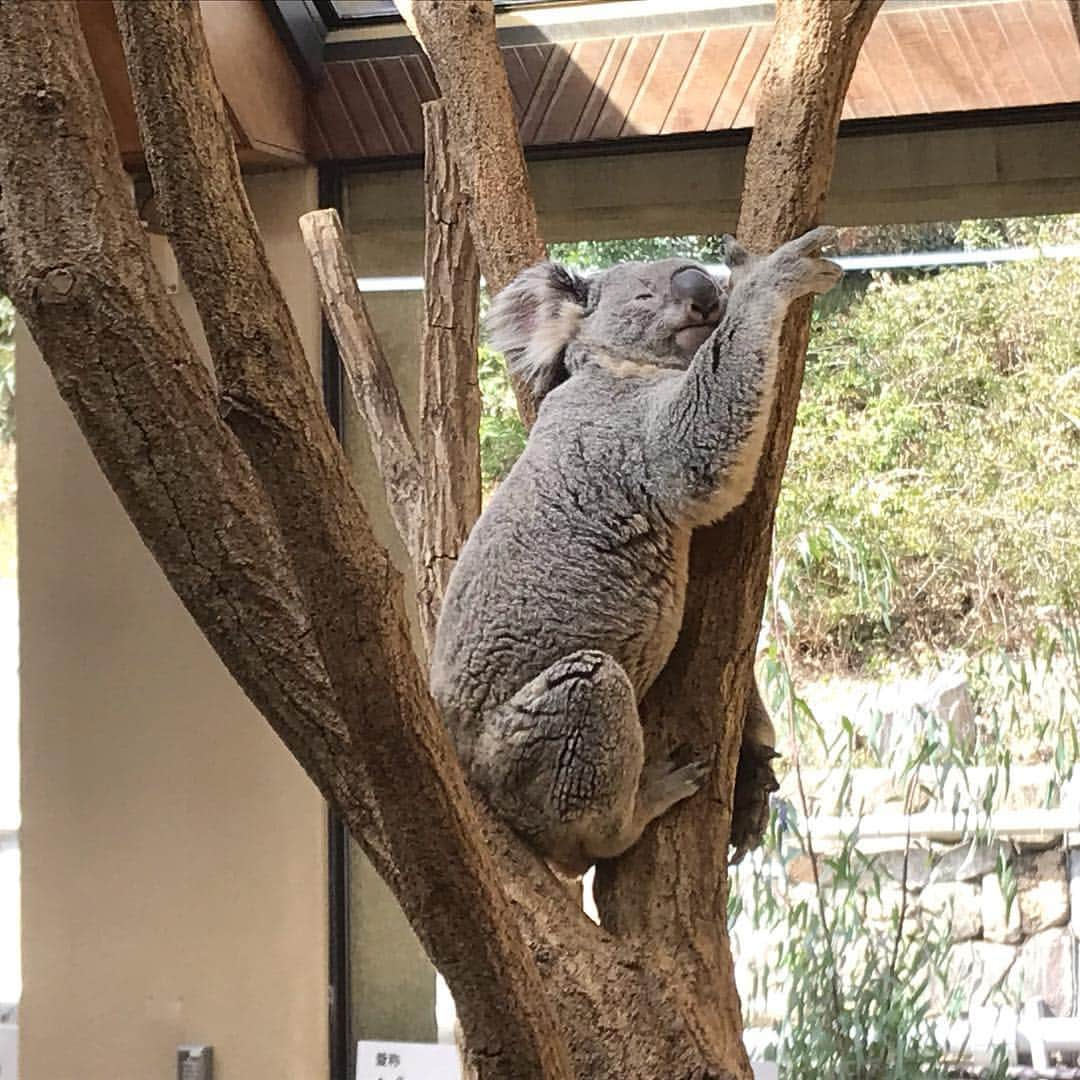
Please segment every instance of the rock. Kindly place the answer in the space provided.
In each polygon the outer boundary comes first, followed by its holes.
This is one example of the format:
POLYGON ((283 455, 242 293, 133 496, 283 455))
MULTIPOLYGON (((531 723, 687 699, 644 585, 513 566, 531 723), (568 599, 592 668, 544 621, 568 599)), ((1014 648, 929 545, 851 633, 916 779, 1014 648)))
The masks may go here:
MULTIPOLYGON (((887 878, 882 881, 879 889, 863 892, 862 896, 864 916, 868 922, 877 926, 890 926, 898 916, 904 899, 904 892, 898 884, 887 878)), ((913 914, 915 906, 914 900, 909 898, 907 912, 909 916, 913 914)))
POLYGON ((1053 1014, 1058 1017, 1071 1015, 1076 988, 1075 984, 1076 942, 1068 927, 1043 931, 1030 938, 1020 950, 1023 995, 1025 999, 1040 997, 1044 999, 1053 1014))
POLYGON ((935 1011, 943 1010, 952 994, 957 993, 965 1007, 988 1005, 997 990, 1007 979, 1017 961, 1019 950, 1014 946, 983 941, 969 941, 952 947, 949 951, 948 964, 948 986, 937 988, 934 997, 935 1011))
POLYGON ((1007 904, 997 873, 983 875, 982 884, 982 912, 983 934, 986 941, 1012 944, 1020 941, 1022 937, 1021 915, 1017 897, 1013 897, 1012 902, 1007 904))
POLYGON ((982 908, 981 891, 978 885, 959 883, 938 883, 927 886, 920 895, 918 903, 920 910, 935 919, 949 918, 950 922, 950 936, 955 943, 978 938, 982 931, 982 908))
MULTIPOLYGON (((786 872, 789 882, 793 884, 814 883, 814 864, 808 854, 798 854, 787 863, 786 872)), ((830 884, 833 879, 833 869, 820 854, 816 859, 818 878, 822 885, 830 884)))
POLYGON ((974 843, 966 842, 946 849, 938 855, 930 875, 930 883, 950 881, 980 881, 984 875, 993 872, 998 864, 999 855, 1007 849, 1000 842, 988 843, 978 842, 974 843))
POLYGON ((859 725, 864 730, 869 730, 882 758, 886 761, 892 753, 909 751, 917 734, 929 725, 944 727, 953 743, 961 747, 971 747, 976 734, 975 714, 966 678, 961 671, 942 671, 883 685, 865 699, 865 711, 870 720, 859 725))
MULTIPOLYGON (((918 890, 926 886, 931 877, 929 852, 919 848, 912 848, 908 854, 906 878, 908 888, 918 890)), ((877 854, 873 859, 875 867, 879 872, 899 882, 904 878, 904 851, 889 851, 877 854)))
POLYGON ((1075 937, 1080 937, 1080 849, 1070 849, 1068 853, 1068 863, 1070 906, 1070 926, 1075 937))
POLYGON ((1014 871, 1017 879, 1022 931, 1026 937, 1047 929, 1065 925, 1069 918, 1069 896, 1064 852, 1059 849, 1032 854, 1019 855, 1014 861, 1014 871))

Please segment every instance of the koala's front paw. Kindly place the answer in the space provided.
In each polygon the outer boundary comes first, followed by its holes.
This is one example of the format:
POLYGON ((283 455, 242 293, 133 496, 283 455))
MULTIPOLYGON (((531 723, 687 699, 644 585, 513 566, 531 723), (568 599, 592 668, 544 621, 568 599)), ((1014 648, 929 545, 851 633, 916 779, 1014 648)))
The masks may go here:
POLYGON ((731 862, 738 863, 749 851, 758 848, 768 826, 770 794, 780 788, 771 763, 778 755, 771 747, 744 739, 737 767, 732 814, 730 845, 735 849, 731 862))
POLYGON ((800 237, 785 244, 765 260, 762 268, 774 281, 776 286, 792 299, 807 295, 822 294, 831 289, 843 277, 843 270, 835 263, 819 257, 820 249, 835 240, 836 231, 833 227, 825 226, 814 229, 800 237))

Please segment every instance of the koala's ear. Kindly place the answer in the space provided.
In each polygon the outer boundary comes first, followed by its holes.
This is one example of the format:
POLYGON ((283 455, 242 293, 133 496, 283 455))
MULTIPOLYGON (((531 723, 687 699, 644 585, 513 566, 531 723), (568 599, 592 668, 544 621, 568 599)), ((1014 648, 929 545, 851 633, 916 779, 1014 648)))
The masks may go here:
POLYGON ((564 360, 565 347, 575 338, 586 307, 588 291, 588 280, 556 263, 545 262, 523 271, 494 298, 486 320, 487 337, 491 345, 505 356, 511 373, 525 382, 539 400, 569 376, 564 360))

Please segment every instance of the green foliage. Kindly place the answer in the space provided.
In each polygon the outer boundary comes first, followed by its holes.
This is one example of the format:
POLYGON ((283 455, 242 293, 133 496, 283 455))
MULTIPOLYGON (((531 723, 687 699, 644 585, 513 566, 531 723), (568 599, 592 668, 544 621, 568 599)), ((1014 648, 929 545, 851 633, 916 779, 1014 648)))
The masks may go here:
POLYGON ((583 241, 550 245, 549 251, 551 259, 582 270, 602 269, 621 261, 649 261, 675 257, 687 258, 710 264, 723 261, 723 246, 721 237, 688 235, 604 241, 583 241))
POLYGON ((482 413, 480 427, 481 468, 485 492, 490 492, 507 474, 524 447, 526 432, 517 411, 515 399, 503 358, 483 344, 479 354, 479 376, 482 395, 482 413))
POLYGON ((964 267, 899 279, 885 275, 872 282, 860 302, 815 323, 800 412, 778 512, 777 537, 781 549, 806 549, 802 537, 833 528, 859 538, 863 567, 852 576, 849 554, 823 544, 792 565, 791 601, 799 621, 798 646, 803 655, 838 658, 857 667, 884 651, 1025 640, 1046 609, 1069 610, 1080 595, 1080 470, 1076 469, 1080 440, 1080 261, 1039 260, 988 267, 964 267), (891 613, 867 602, 867 586, 891 591, 891 613))

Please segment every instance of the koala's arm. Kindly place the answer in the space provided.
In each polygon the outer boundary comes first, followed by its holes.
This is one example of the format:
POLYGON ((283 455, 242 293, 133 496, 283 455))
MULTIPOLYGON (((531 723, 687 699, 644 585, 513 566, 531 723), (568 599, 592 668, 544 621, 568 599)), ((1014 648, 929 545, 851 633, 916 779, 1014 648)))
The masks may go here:
POLYGON ((819 248, 834 236, 830 228, 819 228, 785 245, 768 257, 754 260, 737 248, 732 255, 733 271, 726 309, 715 331, 699 349, 684 376, 662 387, 653 403, 647 432, 662 489, 682 504, 689 503, 699 523, 720 518, 743 500, 753 483, 772 409, 780 330, 789 305, 798 297, 828 291, 839 279, 842 271, 832 262, 816 257, 819 248))

